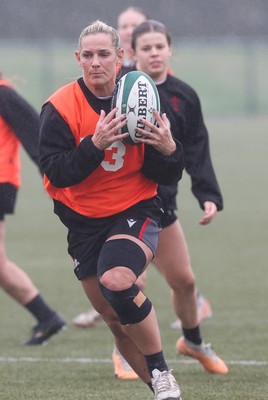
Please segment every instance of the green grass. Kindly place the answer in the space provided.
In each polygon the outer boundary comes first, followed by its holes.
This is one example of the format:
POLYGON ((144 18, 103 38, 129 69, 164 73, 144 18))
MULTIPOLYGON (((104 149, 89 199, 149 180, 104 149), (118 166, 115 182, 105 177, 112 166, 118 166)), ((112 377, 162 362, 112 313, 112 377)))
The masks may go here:
MULTIPOLYGON (((150 266, 147 291, 157 310, 162 335, 165 354, 182 388, 184 400, 261 400, 267 399, 268 385, 267 381, 268 371, 267 345, 268 339, 267 300, 268 285, 267 274, 267 228, 268 224, 267 205, 268 192, 267 179, 268 118, 213 118, 207 119, 214 163, 224 196, 225 210, 219 214, 210 226, 202 227, 197 224, 202 213, 190 192, 189 180, 186 174, 180 186, 179 211, 189 245, 198 287, 211 301, 214 313, 213 318, 202 324, 202 332, 205 340, 213 343, 214 347, 229 365, 230 373, 225 376, 215 376, 205 373, 197 363, 175 355, 174 345, 181 332, 170 329, 169 325, 175 318, 170 304, 169 289, 155 270, 150 266)), ((72 318, 88 307, 86 298, 72 271, 72 264, 66 251, 66 231, 52 211, 52 203, 44 192, 37 172, 23 153, 23 185, 18 198, 16 215, 7 217, 7 248, 9 256, 27 271, 49 303, 65 317, 68 323, 68 329, 51 339, 47 346, 34 348, 20 346, 20 342, 27 338, 34 321, 30 315, 1 290, 0 295, 0 400, 74 400, 103 399, 116 400, 131 399, 136 400, 153 398, 146 386, 140 382, 123 382, 115 379, 110 358, 113 344, 112 337, 103 323, 93 330, 78 330, 72 326, 72 318)))

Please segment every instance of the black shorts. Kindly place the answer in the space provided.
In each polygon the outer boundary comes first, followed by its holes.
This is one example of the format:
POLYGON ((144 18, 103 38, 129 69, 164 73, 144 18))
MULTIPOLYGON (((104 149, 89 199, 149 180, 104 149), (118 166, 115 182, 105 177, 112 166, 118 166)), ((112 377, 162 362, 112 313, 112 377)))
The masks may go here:
POLYGON ((16 187, 9 183, 0 183, 0 221, 3 221, 4 219, 5 214, 12 214, 14 213, 15 205, 16 201, 17 189, 16 187))
POLYGON ((162 228, 165 228, 169 226, 174 223, 177 219, 176 211, 174 210, 164 210, 164 213, 161 218, 161 224, 162 228))
POLYGON ((89 276, 97 275, 97 265, 100 252, 102 247, 107 239, 112 236, 118 234, 126 234, 138 238, 142 241, 155 253, 158 242, 158 236, 161 229, 161 222, 162 210, 158 198, 153 198, 134 206, 119 214, 105 218, 89 219, 86 232, 78 232, 73 230, 69 230, 68 235, 68 252, 73 259, 74 263, 74 272, 79 280, 84 279, 89 276))

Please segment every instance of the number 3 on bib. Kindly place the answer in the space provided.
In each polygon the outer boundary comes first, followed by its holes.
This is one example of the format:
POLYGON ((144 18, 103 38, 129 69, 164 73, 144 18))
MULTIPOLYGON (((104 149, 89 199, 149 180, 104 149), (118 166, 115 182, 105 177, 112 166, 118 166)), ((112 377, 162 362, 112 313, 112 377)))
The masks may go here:
POLYGON ((101 164, 104 170, 109 171, 116 171, 123 167, 124 160, 123 156, 124 157, 126 150, 125 144, 120 141, 116 141, 110 146, 105 150, 105 159, 103 160, 101 164))

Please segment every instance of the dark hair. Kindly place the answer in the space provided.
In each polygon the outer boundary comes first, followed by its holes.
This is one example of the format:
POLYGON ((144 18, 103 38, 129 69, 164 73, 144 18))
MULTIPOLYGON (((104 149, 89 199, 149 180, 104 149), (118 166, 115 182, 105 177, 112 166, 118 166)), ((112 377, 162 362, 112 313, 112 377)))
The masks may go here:
POLYGON ((162 23, 158 21, 154 20, 146 20, 140 24, 133 30, 132 37, 131 46, 134 51, 135 51, 137 38, 142 35, 149 32, 158 32, 164 34, 170 47, 171 43, 171 37, 165 25, 162 23))

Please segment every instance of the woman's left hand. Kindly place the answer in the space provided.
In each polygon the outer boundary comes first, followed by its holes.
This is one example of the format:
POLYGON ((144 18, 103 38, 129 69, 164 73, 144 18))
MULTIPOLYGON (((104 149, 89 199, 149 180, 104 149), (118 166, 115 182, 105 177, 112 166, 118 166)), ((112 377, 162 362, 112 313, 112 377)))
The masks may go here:
POLYGON ((145 135, 145 138, 136 138, 137 142, 151 145, 158 151, 164 155, 168 156, 175 152, 176 148, 176 144, 173 138, 170 130, 170 126, 169 122, 165 113, 161 115, 155 110, 153 112, 157 122, 157 126, 151 123, 145 119, 141 119, 141 123, 142 123, 151 130, 147 131, 141 128, 136 129, 139 134, 145 135))
POLYGON ((205 201, 204 204, 204 213, 202 217, 199 222, 201 225, 205 225, 210 223, 212 219, 216 216, 217 212, 217 207, 215 203, 210 201, 205 201))

